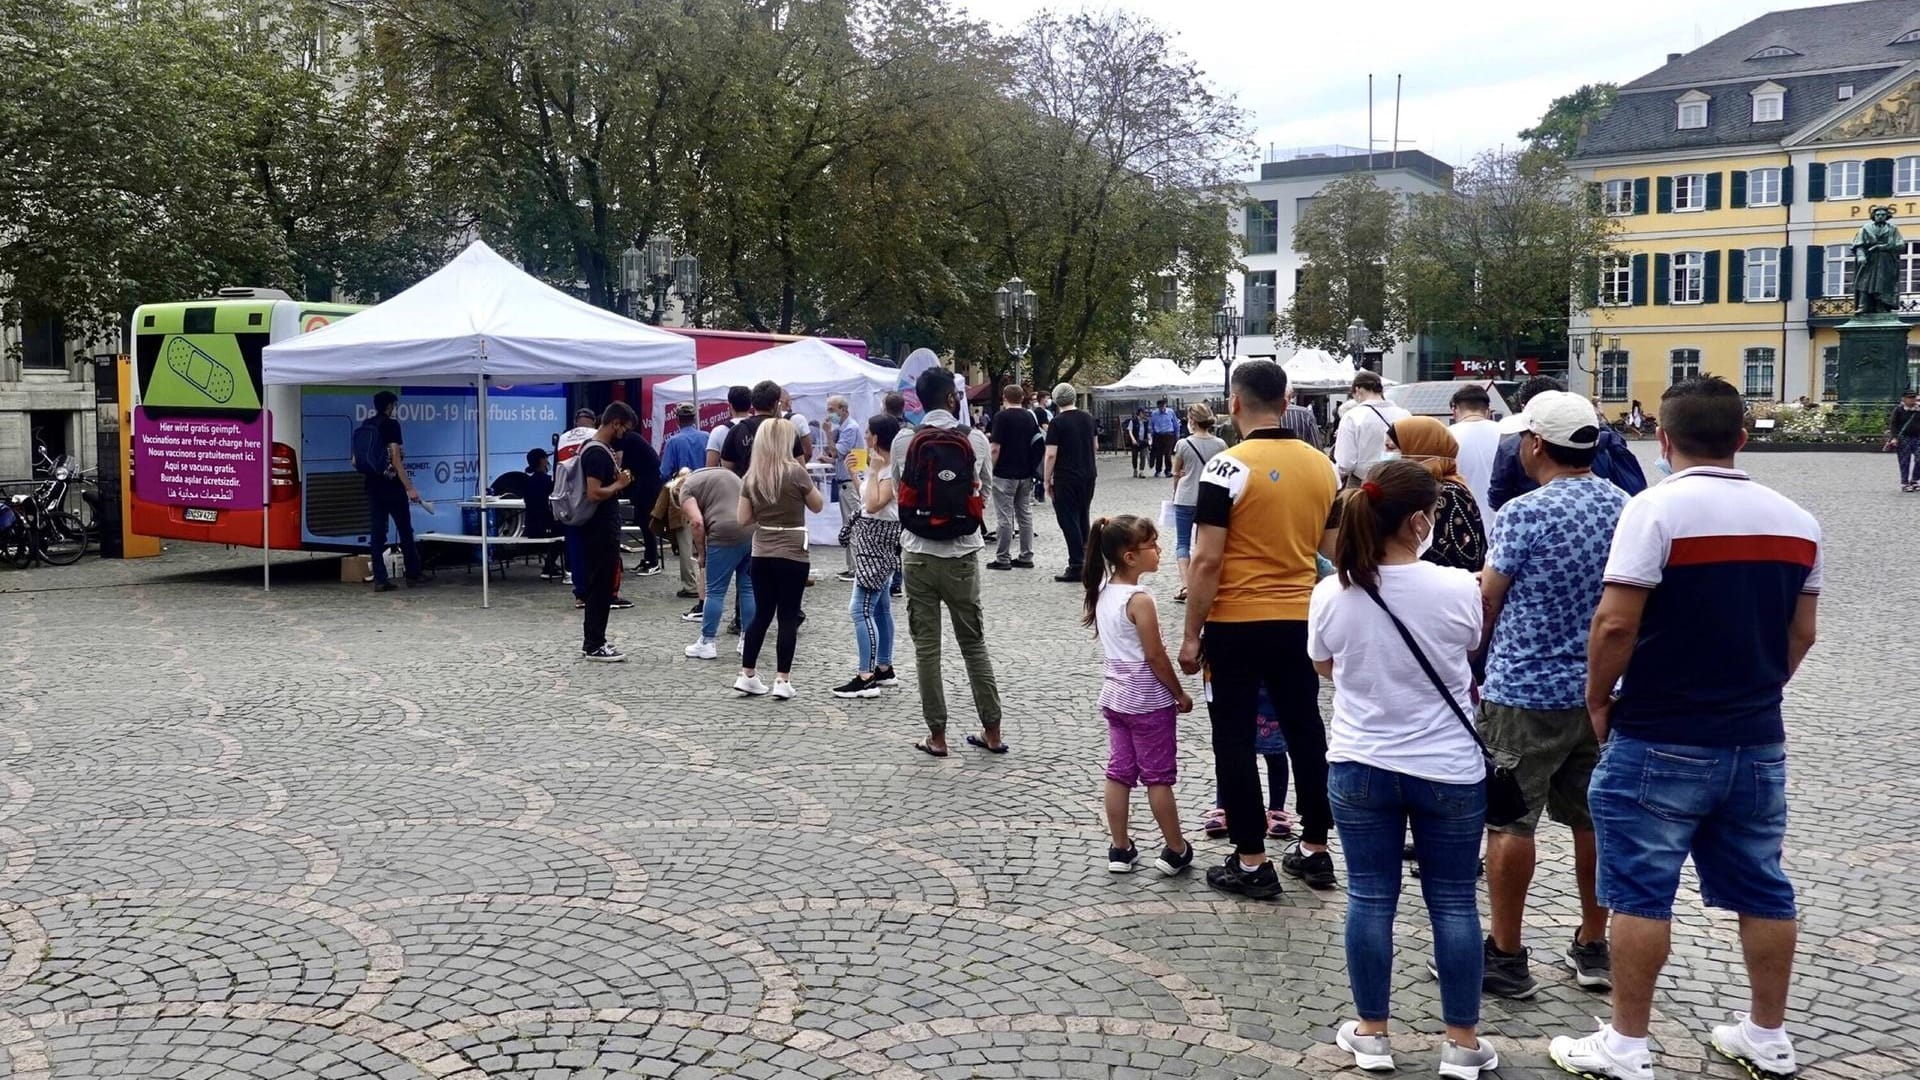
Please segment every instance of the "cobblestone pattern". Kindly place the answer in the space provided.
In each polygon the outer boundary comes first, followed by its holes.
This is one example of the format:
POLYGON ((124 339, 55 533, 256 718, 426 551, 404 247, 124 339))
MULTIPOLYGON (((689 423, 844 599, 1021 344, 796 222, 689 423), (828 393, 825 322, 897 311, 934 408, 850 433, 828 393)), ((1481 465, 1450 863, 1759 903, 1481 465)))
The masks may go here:
MULTIPOLYGON (((908 749, 922 731, 912 682, 876 701, 836 701, 825 691, 852 666, 845 587, 826 580, 811 593, 792 703, 734 700, 728 664, 686 660, 671 575, 632 580, 614 631, 634 662, 594 668, 577 662, 578 620, 562 590, 516 569, 482 613, 473 575, 442 570, 437 589, 380 596, 337 582, 332 561, 285 560, 268 594, 249 555, 183 547, 160 560, 0 574, 0 1077, 600 1078, 605 1077, 1318 1077, 1350 1068, 1330 1036, 1349 1009, 1341 945, 1343 897, 1296 888, 1261 906, 1212 895, 1197 878, 1106 875, 1096 795, 1103 755, 1094 646, 1077 624, 1077 590, 1046 580, 1065 555, 1045 526, 1039 571, 983 575, 1012 756, 929 759, 908 749)), ((1890 461, 1859 455, 1753 456, 1751 468, 1819 513, 1828 533, 1823 639, 1788 695, 1794 761, 1790 863, 1806 912, 1792 1018, 1808 1077, 1920 1076, 1920 839, 1911 725, 1920 685, 1910 614, 1920 608, 1919 498, 1893 491, 1890 461)), ((1531 1003, 1488 1002, 1484 1019, 1514 1078, 1547 1077, 1546 1037, 1586 1030, 1604 1006, 1553 964, 1575 916, 1565 832, 1547 827, 1528 933, 1546 989, 1531 1003)), ((1733 921, 1701 908, 1690 880, 1657 1007, 1664 1076, 1738 1076, 1704 1049, 1702 1029, 1744 1000, 1733 921)), ((1417 889, 1401 910, 1395 991, 1403 1069, 1431 1071, 1440 1031, 1417 889)), ((1186 821, 1212 803, 1205 722, 1184 721, 1179 796, 1186 821)), ((1109 464, 1096 509, 1153 512, 1166 490, 1109 464)), ((957 727, 970 704, 955 658, 948 671, 957 727)), ((1171 612, 1172 565, 1155 587, 1171 612)))

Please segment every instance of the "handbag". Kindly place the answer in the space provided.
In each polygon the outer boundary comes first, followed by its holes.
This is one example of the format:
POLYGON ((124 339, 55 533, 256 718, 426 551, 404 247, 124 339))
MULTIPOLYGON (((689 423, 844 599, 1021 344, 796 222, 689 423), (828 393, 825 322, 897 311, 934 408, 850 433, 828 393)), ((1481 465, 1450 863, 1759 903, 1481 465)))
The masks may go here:
POLYGON ((1486 820, 1489 825, 1497 827, 1506 825, 1525 817, 1528 812, 1527 800, 1517 777, 1510 769, 1498 765, 1469 718, 1453 696, 1408 629, 1386 605, 1375 587, 1363 586, 1366 593, 1388 617, 1439 694, 1447 703, 1480 750, 1484 760, 1487 779, 1486 791, 1487 797, 1486 820))

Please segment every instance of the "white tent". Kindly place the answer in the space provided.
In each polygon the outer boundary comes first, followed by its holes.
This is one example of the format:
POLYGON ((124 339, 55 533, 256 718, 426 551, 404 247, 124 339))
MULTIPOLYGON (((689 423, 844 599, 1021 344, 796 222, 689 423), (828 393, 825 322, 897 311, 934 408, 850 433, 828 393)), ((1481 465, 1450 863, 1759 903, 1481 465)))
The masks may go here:
MULTIPOLYGON (((385 302, 315 332, 266 346, 261 375, 264 384, 474 385, 476 392, 479 460, 486 462, 489 381, 602 381, 691 372, 695 366, 693 341, 573 299, 526 274, 477 240, 443 268, 385 302)), ((482 606, 488 605, 488 538, 481 528, 482 606)), ((486 469, 476 474, 477 496, 485 495, 486 469)), ((263 537, 263 581, 270 551, 263 537)))
POLYGON ((824 416, 826 398, 837 394, 847 397, 852 421, 863 426, 868 416, 879 409, 884 395, 895 388, 899 371, 855 358, 846 351, 817 338, 804 338, 790 343, 753 352, 700 369, 696 376, 683 376, 655 385, 652 390, 652 416, 656 442, 665 440, 665 416, 670 405, 688 401, 725 402, 730 387, 771 380, 780 384, 792 398, 794 410, 816 424, 824 416))
POLYGON ((1172 359, 1149 357, 1141 360, 1120 379, 1113 383, 1094 387, 1092 392, 1103 395, 1145 397, 1159 395, 1176 395, 1189 393, 1192 388, 1188 374, 1172 359))
MULTIPOLYGON (((1227 392, 1225 382, 1226 366, 1219 357, 1210 357, 1201 361, 1187 377, 1192 392, 1209 397, 1223 397, 1227 392)), ((1241 358, 1234 358, 1237 364, 1241 358)))
POLYGON ((1322 350, 1308 348, 1299 350, 1283 364, 1289 386, 1298 392, 1325 392, 1344 391, 1351 386, 1356 370, 1350 358, 1336 357, 1322 350))

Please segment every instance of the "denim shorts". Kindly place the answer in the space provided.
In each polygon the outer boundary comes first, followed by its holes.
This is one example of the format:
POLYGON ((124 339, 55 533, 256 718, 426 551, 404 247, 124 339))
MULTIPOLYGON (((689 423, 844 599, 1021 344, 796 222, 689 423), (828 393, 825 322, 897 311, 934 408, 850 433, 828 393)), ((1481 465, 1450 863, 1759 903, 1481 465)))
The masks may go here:
POLYGON ((1191 538, 1197 509, 1197 505, 1182 505, 1175 503, 1172 508, 1174 513, 1176 558, 1189 558, 1191 553, 1191 538))
POLYGON ((1795 893, 1780 864, 1787 821, 1785 744, 1732 747, 1704 747, 1649 742, 1615 734, 1604 745, 1592 778, 1588 799, 1598 847, 1598 898, 1602 906, 1627 915, 1670 921, 1683 863, 1692 855, 1705 904, 1754 917, 1785 920, 1796 918, 1795 893))

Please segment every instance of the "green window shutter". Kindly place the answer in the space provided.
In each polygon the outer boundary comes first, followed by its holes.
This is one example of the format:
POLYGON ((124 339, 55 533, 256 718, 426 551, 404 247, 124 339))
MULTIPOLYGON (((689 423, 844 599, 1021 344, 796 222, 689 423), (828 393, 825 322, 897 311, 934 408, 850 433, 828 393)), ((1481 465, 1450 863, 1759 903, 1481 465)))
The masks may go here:
POLYGON ((1672 209, 1673 187, 1673 178, 1668 176, 1657 177, 1655 211, 1659 213, 1669 213, 1672 209))
POLYGON ((1873 158, 1865 161, 1863 168, 1863 196, 1867 198, 1890 198, 1893 192, 1894 161, 1890 158, 1873 158))
POLYGON ((1734 209, 1743 208, 1747 205, 1747 185, 1748 175, 1746 171, 1735 170, 1730 173, 1729 207, 1734 209))
POLYGON ((1793 300, 1793 250, 1791 246, 1784 246, 1780 249, 1779 262, 1779 299, 1783 302, 1793 300))
POLYGON ((1781 168, 1781 206, 1791 206, 1794 200, 1794 169, 1791 165, 1781 168))
POLYGON ((1727 279, 1726 300, 1730 303, 1744 302, 1744 271, 1745 253, 1744 249, 1730 249, 1727 253, 1727 279))
POLYGON ((1720 276, 1720 252, 1716 250, 1704 252, 1704 261, 1702 297, 1703 303, 1714 303, 1719 300, 1720 276))
POLYGON ((1722 174, 1716 171, 1706 174, 1705 210, 1711 211, 1720 209, 1722 204, 1722 174))
POLYGON ((1632 189, 1633 193, 1633 213, 1637 215, 1647 214, 1649 210, 1649 180, 1645 178, 1638 178, 1633 181, 1632 189))
POLYGON ((1643 253, 1631 256, 1631 304, 1635 306, 1646 306, 1648 295, 1647 283, 1648 279, 1648 256, 1643 253))
POLYGON ((1669 304, 1669 295, 1671 260, 1668 254, 1657 254, 1654 258, 1654 268, 1653 275, 1654 297, 1653 302, 1656 306, 1669 304))
POLYGON ((1812 202, 1820 202, 1825 200, 1826 178, 1827 166, 1822 163, 1811 163, 1808 168, 1807 185, 1807 201, 1812 202))
POLYGON ((1825 257, 1824 247, 1820 245, 1808 245, 1806 251, 1806 264, 1807 294, 1809 298, 1825 295, 1824 261, 1825 257))

